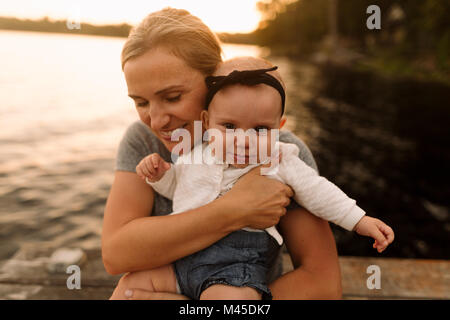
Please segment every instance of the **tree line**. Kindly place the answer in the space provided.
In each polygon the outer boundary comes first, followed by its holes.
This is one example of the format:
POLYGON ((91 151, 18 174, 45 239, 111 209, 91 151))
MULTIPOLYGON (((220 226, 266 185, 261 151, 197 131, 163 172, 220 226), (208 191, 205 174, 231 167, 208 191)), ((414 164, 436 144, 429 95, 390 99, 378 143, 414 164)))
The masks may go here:
POLYGON ((99 26, 86 23, 80 23, 79 28, 68 28, 66 20, 51 20, 47 17, 37 20, 21 19, 6 17, 0 17, 0 29, 7 30, 17 30, 30 31, 51 32, 71 34, 76 34, 99 35, 104 36, 127 37, 132 26, 127 24, 113 25, 103 25, 99 26))

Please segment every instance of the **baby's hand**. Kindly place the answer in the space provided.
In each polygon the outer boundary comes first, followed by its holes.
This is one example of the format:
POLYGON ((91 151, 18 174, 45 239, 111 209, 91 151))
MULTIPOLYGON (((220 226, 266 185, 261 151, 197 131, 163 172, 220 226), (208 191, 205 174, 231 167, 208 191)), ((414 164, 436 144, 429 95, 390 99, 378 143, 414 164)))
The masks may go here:
POLYGON ((138 176, 145 180, 147 178, 149 182, 156 182, 160 180, 163 176, 166 171, 170 169, 171 165, 162 159, 160 155, 156 153, 154 153, 142 159, 136 168, 136 172, 138 176))
POLYGON ((375 241, 372 247, 377 249, 379 253, 385 250, 388 245, 394 240, 394 232, 390 227, 380 220, 369 216, 364 216, 357 224, 355 227, 355 231, 360 235, 372 237, 375 241))

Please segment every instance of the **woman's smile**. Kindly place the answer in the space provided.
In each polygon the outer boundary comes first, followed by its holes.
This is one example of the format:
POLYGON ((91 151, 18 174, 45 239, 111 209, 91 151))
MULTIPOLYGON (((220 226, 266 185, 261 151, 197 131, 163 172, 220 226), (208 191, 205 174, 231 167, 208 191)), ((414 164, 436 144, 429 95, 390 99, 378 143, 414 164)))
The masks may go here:
POLYGON ((189 131, 193 131, 193 121, 200 119, 200 114, 203 109, 204 99, 207 90, 204 79, 205 75, 189 66, 184 60, 176 56, 166 48, 158 47, 128 61, 124 67, 124 71, 127 83, 129 95, 135 100, 136 108, 141 119, 160 139, 170 152, 177 142, 172 141, 171 137, 176 130, 182 128, 189 131), (147 102, 146 106, 138 106, 142 102, 147 102))
POLYGON ((159 134, 163 140, 171 141, 172 134, 178 129, 183 129, 187 127, 188 125, 188 123, 186 123, 182 125, 169 130, 159 130, 159 134))

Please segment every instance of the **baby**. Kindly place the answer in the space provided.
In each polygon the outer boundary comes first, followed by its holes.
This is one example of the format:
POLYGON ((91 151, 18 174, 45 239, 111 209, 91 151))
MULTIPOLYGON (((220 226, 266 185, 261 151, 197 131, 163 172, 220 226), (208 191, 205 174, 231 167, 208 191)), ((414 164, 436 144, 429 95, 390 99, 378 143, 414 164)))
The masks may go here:
MULTIPOLYGON (((378 219, 370 217, 335 185, 324 178, 298 158, 299 148, 295 145, 277 141, 276 133, 285 123, 284 111, 285 93, 281 78, 275 67, 263 59, 248 57, 241 57, 224 62, 216 72, 216 76, 207 78, 208 93, 206 99, 206 108, 201 115, 202 123, 211 135, 210 141, 195 146, 192 151, 180 156, 174 165, 167 163, 157 154, 152 154, 143 159, 136 168, 137 173, 159 193, 173 201, 174 214, 205 205, 228 191, 241 176, 257 166, 267 169, 268 177, 276 179, 293 188, 295 201, 317 216, 334 223, 350 231, 355 230, 358 234, 372 237, 375 241, 373 247, 382 252, 393 240, 394 234, 391 228, 378 219), (232 132, 241 130, 251 133, 244 143, 237 143, 238 136, 232 132), (193 162, 194 154, 201 154, 201 163, 193 162), (260 149, 267 150, 268 158, 261 157, 260 149), (257 143, 256 153, 251 146, 251 142, 257 143)), ((231 287, 251 287, 248 298, 271 299, 271 294, 267 284, 267 274, 284 240, 274 226, 265 230, 245 229, 233 232, 209 247, 179 260, 174 263, 177 291, 193 299, 200 299, 205 291, 215 287, 225 291, 231 287)))

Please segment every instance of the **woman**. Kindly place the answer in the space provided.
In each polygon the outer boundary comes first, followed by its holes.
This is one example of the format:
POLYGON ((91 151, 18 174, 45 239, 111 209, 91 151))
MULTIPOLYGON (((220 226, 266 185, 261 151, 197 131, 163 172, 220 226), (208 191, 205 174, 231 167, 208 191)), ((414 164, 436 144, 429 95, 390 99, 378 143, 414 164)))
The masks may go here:
MULTIPOLYGON (((222 197, 204 206, 176 215, 167 215, 171 210, 171 202, 153 191, 135 172, 135 167, 144 156, 157 151, 166 161, 171 162, 170 152, 177 143, 170 140, 171 132, 179 127, 189 130, 194 144, 193 122, 200 119, 206 93, 205 77, 212 74, 221 59, 221 48, 216 36, 197 18, 191 15, 187 11, 169 8, 149 15, 131 32, 122 52, 122 64, 130 96, 134 101, 141 121, 130 126, 120 144, 114 181, 106 204, 102 237, 102 251, 105 268, 111 274, 130 272, 121 278, 112 298, 153 299, 175 299, 184 297, 171 293, 159 292, 165 285, 152 280, 171 268, 174 261, 205 248, 232 232, 247 227, 262 229, 278 224, 293 262, 295 270, 280 277, 280 269, 273 269, 270 286, 274 299, 320 299, 341 297, 340 273, 335 243, 327 222, 317 218, 305 210, 292 204, 286 215, 286 208, 289 204, 292 190, 284 184, 259 175, 259 171, 252 171, 240 179, 232 189, 222 197)), ((290 133, 280 134, 280 141, 298 143, 302 160, 314 167, 315 163, 307 147, 290 133)))

